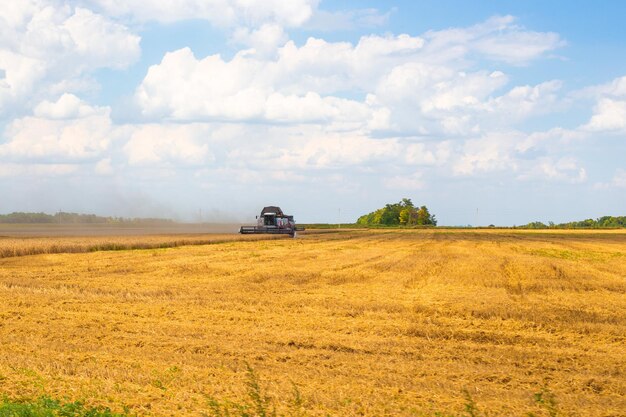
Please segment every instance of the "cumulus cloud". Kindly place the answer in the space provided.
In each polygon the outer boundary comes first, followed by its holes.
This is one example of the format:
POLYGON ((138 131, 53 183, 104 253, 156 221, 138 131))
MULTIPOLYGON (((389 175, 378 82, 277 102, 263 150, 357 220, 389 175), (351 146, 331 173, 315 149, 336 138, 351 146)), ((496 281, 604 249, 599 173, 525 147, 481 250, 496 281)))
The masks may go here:
POLYGON ((377 102, 386 108, 391 108, 390 124, 397 131, 412 131, 427 135, 437 134, 452 135, 462 135, 478 132, 479 128, 476 115, 487 110, 485 100, 507 82, 507 78, 503 73, 482 71, 468 73, 450 68, 419 63, 409 63, 394 67, 388 75, 382 78, 378 85, 375 95, 377 102))
POLYGON ((590 86, 582 89, 573 94, 574 98, 579 98, 583 97, 595 99, 599 97, 622 98, 626 97, 626 76, 621 76, 609 82, 600 85, 590 86))
POLYGON ((357 132, 334 132, 314 126, 304 126, 295 128, 261 131, 260 139, 243 146, 233 147, 228 153, 228 159, 232 161, 241 161, 248 167, 253 167, 259 169, 304 170, 312 169, 317 170, 332 170, 348 167, 359 167, 372 166, 390 161, 398 158, 401 153, 401 147, 396 139, 379 140, 370 138, 365 134, 357 132))
POLYGON ((594 109, 593 115, 588 123, 582 127, 582 129, 594 132, 609 131, 622 131, 626 130, 626 100, 616 100, 609 98, 601 98, 598 102, 594 109))
POLYGON ((560 129, 553 129, 545 132, 526 133, 519 131, 504 131, 488 133, 480 137, 465 141, 458 153, 454 154, 453 173, 458 176, 473 176, 498 173, 504 176, 509 175, 518 180, 530 180, 572 183, 584 183, 587 179, 587 170, 577 158, 569 155, 563 155, 563 144, 572 139, 579 139, 577 132, 560 129))
POLYGON ((626 76, 622 76, 615 79, 607 85, 600 87, 600 91, 605 94, 617 97, 626 97, 626 76))
POLYGON ((566 129, 557 127, 544 131, 531 132, 516 143, 515 148, 518 152, 524 153, 540 147, 547 149, 551 149, 555 151, 573 142, 580 142, 589 137, 588 132, 584 132, 578 129, 566 129))
POLYGON ((136 99, 144 115, 151 117, 165 117, 176 120, 231 120, 235 121, 248 120, 295 121, 302 122, 327 120, 333 118, 341 120, 367 116, 368 111, 363 104, 355 101, 333 97, 322 97, 314 92, 308 92, 302 95, 290 94, 282 94, 274 91, 277 77, 265 63, 239 55, 229 62, 225 62, 218 56, 211 56, 200 60, 196 59, 190 49, 186 48, 166 55, 159 65, 152 66, 136 93, 136 99))
POLYGON ((333 121, 338 122, 351 121, 358 122, 368 118, 371 115, 369 109, 362 103, 351 100, 343 99, 335 97, 322 97, 312 91, 302 96, 293 95, 285 96, 279 93, 274 93, 269 96, 264 106, 264 119, 275 121, 298 122, 324 122, 333 121))
POLYGON ((622 133, 626 131, 626 75, 615 79, 608 83, 585 88, 571 95, 575 98, 590 98, 595 100, 595 105, 591 116, 588 122, 580 126, 578 130, 582 132, 593 133, 622 133))
POLYGON ((458 32, 429 32, 422 37, 405 35, 363 36, 356 45, 346 42, 328 42, 322 39, 310 38, 299 48, 293 41, 285 41, 284 33, 278 26, 266 25, 257 30, 241 29, 235 35, 254 48, 242 51, 226 61, 219 54, 197 59, 189 48, 185 48, 166 54, 160 64, 151 67, 135 94, 135 100, 146 118, 164 117, 174 120, 223 120, 285 122, 360 121, 356 126, 384 130, 455 134, 477 133, 479 126, 474 113, 515 112, 518 119, 528 116, 554 95, 559 85, 557 81, 534 86, 521 87, 500 98, 492 96, 509 81, 502 71, 467 70, 469 56, 478 55, 488 58, 498 57, 497 48, 491 50, 486 45, 490 39, 494 45, 516 48, 516 43, 537 45, 516 58, 514 62, 527 62, 560 45, 557 35, 530 32, 513 24, 513 19, 508 17, 493 20, 458 32), (367 100, 341 97, 347 93, 361 92, 367 100), (462 51, 450 56, 450 49, 462 51), (500 43, 497 39, 504 36, 505 40, 500 43))
MULTIPOLYGON (((278 170, 292 173, 305 170, 331 171, 340 167, 353 167, 364 172, 378 172, 376 166, 395 165, 396 171, 380 172, 382 184, 403 183, 405 188, 423 186, 415 167, 446 167, 451 174, 462 176, 480 175, 491 172, 509 172, 519 178, 538 168, 523 160, 526 153, 547 143, 550 139, 513 130, 514 125, 536 115, 548 113, 558 107, 561 82, 557 80, 506 88, 510 78, 501 70, 476 68, 475 60, 523 66, 564 44, 557 34, 530 31, 516 24, 513 17, 496 17, 473 27, 428 32, 420 36, 400 35, 371 35, 361 37, 356 44, 311 38, 301 45, 286 39, 282 26, 266 23, 258 29, 241 29, 234 31, 240 42, 252 47, 236 54, 229 60, 217 54, 198 59, 188 47, 166 54, 160 63, 151 67, 135 93, 135 102, 146 120, 166 119, 178 123, 210 123, 214 126, 232 123, 253 123, 254 128, 238 132, 237 146, 224 145, 225 152, 214 161, 235 170, 278 170), (242 140, 240 136, 248 136, 260 141, 242 140)), ((125 148, 135 163, 164 159, 149 152, 142 157, 139 146, 125 148)), ((557 171, 571 173, 565 162, 559 161, 557 171)), ((565 176, 553 174, 551 178, 567 180, 565 176)))
POLYGON ((132 34, 125 26, 115 23, 100 15, 94 13, 88 9, 76 8, 73 13, 61 24, 61 28, 66 31, 72 41, 72 48, 71 53, 81 60, 81 62, 74 62, 78 67, 97 68, 107 67, 112 68, 124 68, 138 59, 139 55, 139 36, 132 34))
POLYGON ((206 126, 196 125, 160 125, 154 124, 136 127, 132 133, 128 142, 122 147, 128 158, 128 163, 133 166, 200 166, 211 162, 214 158, 207 144, 202 142, 202 137, 207 133, 206 126))
POLYGON ((4 135, 7 141, 0 145, 0 158, 7 160, 20 160, 24 161, 41 160, 60 162, 90 160, 107 150, 115 133, 110 117, 110 107, 91 107, 73 95, 65 94, 55 102, 42 102, 36 108, 36 116, 29 116, 17 119, 11 122, 5 130, 4 135))
POLYGON ((73 94, 65 93, 55 102, 45 100, 39 103, 34 109, 34 115, 39 118, 56 119, 73 119, 85 117, 99 113, 107 113, 103 108, 93 107, 88 104, 73 94))
POLYGON ((562 86, 562 82, 558 80, 552 80, 533 86, 527 85, 514 87, 507 93, 501 96, 490 99, 486 104, 486 110, 499 116, 506 116, 506 123, 509 123, 525 119, 532 115, 538 114, 549 113, 555 110, 555 106, 558 106, 559 98, 558 93, 562 86))
POLYGON ((21 2, 9 2, 0 9, 0 69, 5 75, 0 81, 0 112, 22 106, 33 98, 41 99, 61 88, 84 85, 77 81, 90 71, 99 68, 124 68, 139 59, 139 37, 131 33, 127 28, 85 8, 73 7, 65 3, 42 0, 32 0, 21 2))
POLYGON ((3 73, 3 77, 0 81, 0 113, 6 112, 14 105, 25 99, 33 91, 35 86, 38 81, 42 80, 46 72, 46 64, 42 61, 30 58, 4 49, 0 49, 0 68, 3 73))
POLYGON ((447 162, 451 155, 453 148, 451 141, 444 141, 442 142, 428 146, 424 143, 405 143, 405 144, 402 150, 402 154, 406 163, 411 166, 427 165, 441 165, 447 162))
POLYGON ((531 31, 517 24, 511 16, 493 18, 474 26, 418 34, 371 34, 349 43, 312 37, 300 44, 289 39, 289 28, 341 30, 385 25, 390 14, 371 9, 331 12, 319 10, 317 0, 276 1, 244 0, 185 0, 163 1, 133 0, 26 0, 3 7, 0 16, 0 111, 21 102, 28 113, 8 123, 0 147, 0 174, 68 175, 82 169, 90 175, 104 176, 145 170, 195 173, 195 178, 220 177, 248 183, 262 178, 286 184, 325 182, 337 187, 352 187, 350 175, 369 175, 386 188, 406 191, 428 187, 428 174, 436 170, 439 175, 474 176, 496 173, 519 179, 543 178, 569 182, 586 180, 586 172, 580 161, 564 155, 553 145, 593 131, 624 130, 623 100, 626 81, 616 80, 596 94, 602 97, 585 129, 552 129, 545 132, 524 133, 515 124, 557 109, 562 82, 553 79, 533 85, 510 85, 509 65, 529 65, 565 44, 557 34, 531 31), (111 121, 110 108, 91 105, 80 98, 90 83, 89 76, 96 68, 126 68, 139 58, 139 38, 130 28, 147 21, 166 23, 187 19, 203 19, 226 30, 241 50, 228 59, 218 54, 198 58, 189 47, 169 52, 148 70, 132 97, 140 115, 127 114, 128 125, 116 125, 111 121), (320 18, 326 19, 326 27, 320 27, 320 18))
POLYGON ((521 141, 524 135, 519 132, 507 131, 509 132, 494 132, 486 134, 482 137, 468 140, 464 143, 462 152, 460 157, 453 168, 455 174, 465 176, 488 172, 501 171, 509 171, 514 172, 518 170, 519 164, 515 156, 515 152, 516 143, 521 141))
POLYGON ((245 27, 238 28, 232 36, 234 41, 248 46, 253 49, 247 52, 261 57, 271 56, 276 53, 277 48, 285 44, 289 37, 280 25, 274 24, 265 24, 257 29, 252 29, 245 27))
POLYGON ((520 179, 538 180, 545 181, 547 180, 574 183, 579 183, 587 181, 587 173, 585 168, 580 166, 579 162, 575 158, 567 156, 558 158, 544 157, 532 162, 526 172, 519 175, 520 179))
MULTIPOLYGON (((415 138, 370 138, 366 132, 350 131, 334 131, 315 125, 289 126, 270 127, 250 126, 232 133, 233 137, 248 137, 247 141, 234 142, 227 137, 223 137, 219 140, 220 146, 225 153, 214 161, 216 165, 232 169, 253 170, 265 173, 275 170, 297 174, 314 177, 318 175, 329 176, 345 171, 365 173, 384 179, 388 177, 409 172, 413 173, 423 167, 433 167, 446 165, 454 149, 450 142, 422 142, 415 138)), ((212 134, 211 141, 217 141, 216 135, 212 134)))

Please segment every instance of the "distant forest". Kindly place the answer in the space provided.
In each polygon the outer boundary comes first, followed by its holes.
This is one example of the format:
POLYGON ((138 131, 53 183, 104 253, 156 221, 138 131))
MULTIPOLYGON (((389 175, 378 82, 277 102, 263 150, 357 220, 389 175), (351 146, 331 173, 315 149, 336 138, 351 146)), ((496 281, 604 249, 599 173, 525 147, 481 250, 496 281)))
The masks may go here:
POLYGON ((416 207, 411 200, 412 199, 404 198, 399 202, 394 204, 387 204, 382 208, 358 218, 357 225, 374 225, 397 226, 437 226, 437 221, 435 216, 431 214, 426 206, 416 207))
POLYGON ((83 214, 63 212, 59 212, 52 215, 41 212, 39 213, 15 212, 8 214, 0 215, 0 223, 5 223, 23 224, 25 223, 34 224, 127 224, 164 223, 173 223, 173 220, 156 218, 135 218, 107 217, 99 216, 92 214, 83 214))
POLYGON ((590 229, 599 228, 626 228, 626 216, 604 216, 597 219, 588 219, 580 221, 576 221, 565 223, 556 224, 552 222, 545 224, 541 222, 532 222, 524 226, 520 226, 521 228, 536 229, 548 229, 552 228, 565 229, 575 229, 586 228, 590 229))
MULTIPOLYGON (((404 198, 397 203, 387 204, 381 208, 358 218, 355 225, 360 226, 437 226, 437 221, 434 215, 430 213, 426 206, 415 206, 411 200, 412 199, 404 198)), ((543 223, 538 221, 519 226, 513 226, 514 228, 533 229, 591 229, 614 228, 626 228, 626 216, 605 216, 595 219, 589 219, 557 224, 553 222, 543 223)), ((492 225, 488 227, 496 227, 492 225)))

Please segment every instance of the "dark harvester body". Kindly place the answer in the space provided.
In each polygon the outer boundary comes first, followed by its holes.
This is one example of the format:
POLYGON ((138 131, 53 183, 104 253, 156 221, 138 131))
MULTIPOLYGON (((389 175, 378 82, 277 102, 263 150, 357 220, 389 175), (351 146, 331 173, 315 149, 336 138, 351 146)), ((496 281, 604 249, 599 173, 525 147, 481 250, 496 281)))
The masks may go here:
POLYGON ((241 234, 288 234, 295 238, 298 231, 304 231, 304 228, 298 227, 295 224, 293 216, 284 214, 280 207, 274 206, 267 206, 262 209, 260 216, 257 216, 257 226, 241 226, 240 231, 241 234))

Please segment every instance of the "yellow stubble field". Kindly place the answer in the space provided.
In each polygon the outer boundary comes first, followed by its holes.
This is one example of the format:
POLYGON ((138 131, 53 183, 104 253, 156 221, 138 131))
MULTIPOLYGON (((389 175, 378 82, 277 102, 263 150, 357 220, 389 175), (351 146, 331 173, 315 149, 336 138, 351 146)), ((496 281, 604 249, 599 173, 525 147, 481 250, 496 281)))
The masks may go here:
MULTIPOLYGON (((0 261, 0 394, 15 398, 36 398, 41 395, 84 401, 142 415, 167 416, 198 416, 209 412, 207 397, 236 402, 245 401, 250 384, 247 366, 254 370, 264 394, 279 413, 289 414, 295 386, 303 401, 296 412, 302 415, 460 415, 470 401, 488 415, 526 415, 626 416, 626 231, 582 231, 436 230, 309 232, 295 239, 224 241, 214 244, 167 248, 11 256, 8 245, 26 245, 22 239, 0 239, 0 252, 7 254, 0 261), (546 406, 533 395, 540 392, 556 401, 546 406)), ((30 238, 33 245, 61 245, 68 237, 43 242, 30 238)), ((88 237, 81 237, 84 246, 89 247, 88 237)))

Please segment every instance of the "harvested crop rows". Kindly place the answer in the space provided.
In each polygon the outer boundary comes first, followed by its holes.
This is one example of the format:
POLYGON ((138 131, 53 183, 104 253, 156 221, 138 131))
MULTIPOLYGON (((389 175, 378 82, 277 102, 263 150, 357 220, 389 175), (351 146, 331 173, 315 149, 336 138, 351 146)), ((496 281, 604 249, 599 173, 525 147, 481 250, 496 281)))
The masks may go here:
MULTIPOLYGON (((626 310, 626 232, 569 232, 414 230, 357 231, 309 233, 297 239, 241 241, 157 249, 45 254, 0 259, 0 394, 15 398, 36 398, 44 394, 149 416, 209 414, 207 396, 239 402, 246 400, 247 364, 253 369, 270 401, 281 413, 291 414, 294 385, 303 400, 297 411, 309 415, 425 415, 461 413, 471 396, 479 409, 495 415, 549 415, 549 411, 532 396, 540 391, 555 398, 559 414, 585 416, 621 416, 626 408, 625 356, 626 310)), ((10 240, 24 246, 42 244, 37 238, 10 240)), ((85 247, 96 244, 83 237, 85 247)))

